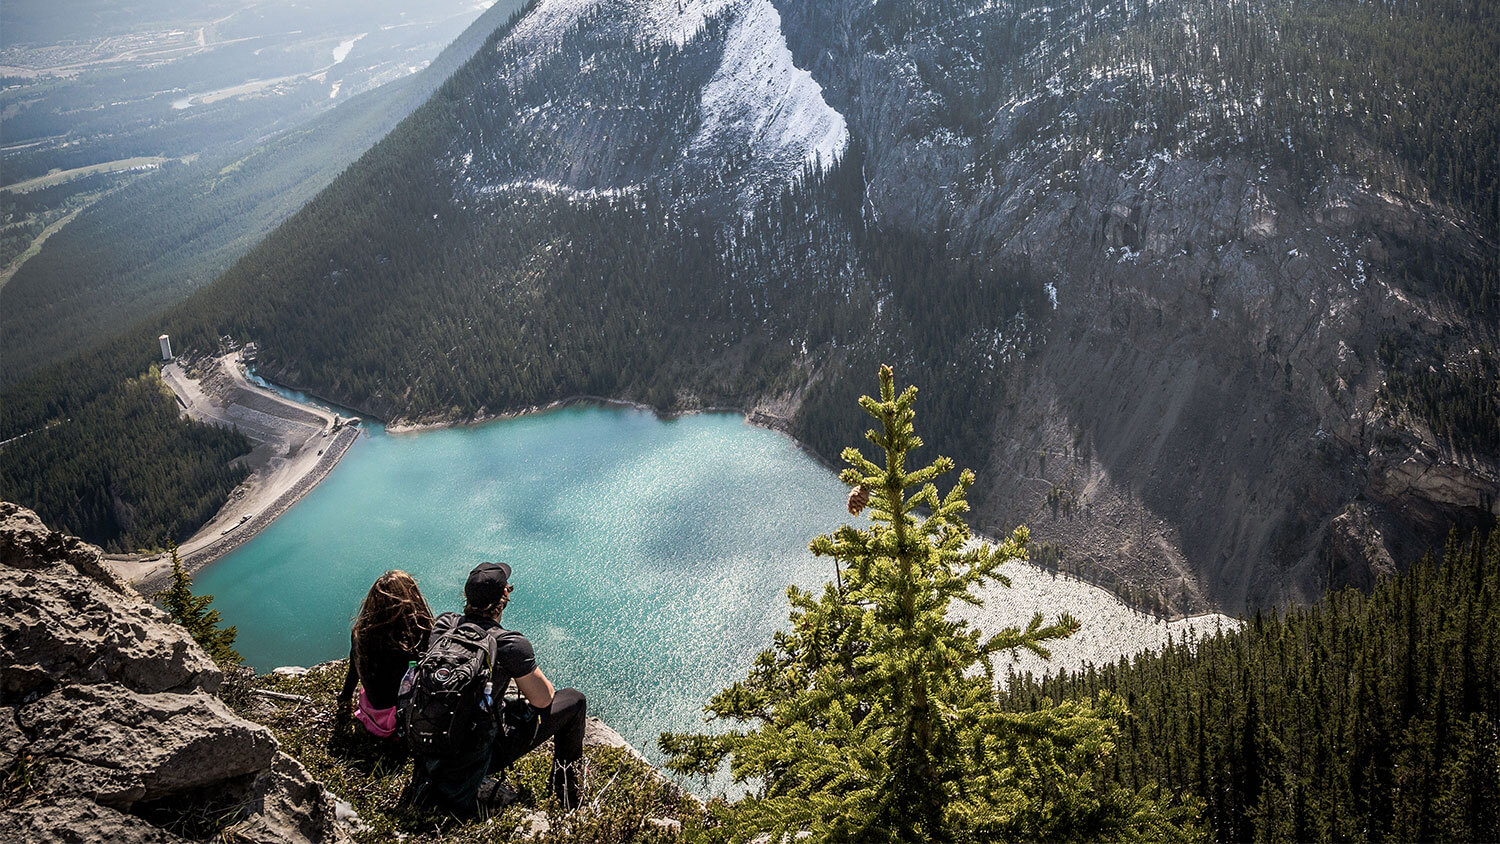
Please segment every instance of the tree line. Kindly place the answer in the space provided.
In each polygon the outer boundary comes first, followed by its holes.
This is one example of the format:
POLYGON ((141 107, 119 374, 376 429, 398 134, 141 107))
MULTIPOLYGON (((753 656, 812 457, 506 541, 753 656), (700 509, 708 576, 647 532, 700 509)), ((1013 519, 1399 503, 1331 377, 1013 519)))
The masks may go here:
POLYGON ((0 447, 0 497, 32 508, 46 523, 118 552, 161 549, 192 534, 221 508, 230 492, 249 472, 233 459, 249 452, 252 444, 237 431, 179 418, 179 405, 153 368, 141 376, 125 379, 58 415, 40 419, 39 426, 0 447))
POLYGON ((1351 589, 1329 594, 1312 608, 1259 612, 1238 630, 1175 644, 1131 659, 1045 678, 1013 677, 1003 698, 1010 711, 1038 711, 1067 700, 1088 701, 1106 692, 1130 709, 1106 777, 1129 788, 1158 782, 1183 800, 1199 803, 1214 838, 1221 841, 1483 841, 1500 836, 1500 532, 1450 539, 1440 555, 1429 555, 1401 575, 1382 579, 1369 595, 1351 589))

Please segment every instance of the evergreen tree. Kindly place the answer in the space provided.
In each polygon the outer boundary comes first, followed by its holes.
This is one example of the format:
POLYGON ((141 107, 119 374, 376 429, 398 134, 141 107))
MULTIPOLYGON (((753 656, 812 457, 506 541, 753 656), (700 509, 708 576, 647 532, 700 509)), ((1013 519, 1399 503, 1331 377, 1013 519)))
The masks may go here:
POLYGON ((735 781, 761 783, 758 792, 722 810, 723 829, 731 841, 745 841, 767 832, 775 842, 807 831, 814 841, 960 841, 1185 838, 1196 832, 1182 809, 1171 809, 1162 798, 1106 783, 1102 772, 1125 708, 1108 696, 1020 714, 998 708, 992 656, 1023 649, 1047 656, 1046 641, 1071 635, 1080 625, 1067 614, 1046 625, 1039 613, 1025 629, 1009 628, 986 638, 946 612, 954 600, 978 604, 975 588, 989 581, 1009 582, 996 571, 1006 561, 1024 558, 1028 532, 1020 527, 998 547, 974 543, 963 517, 974 475, 967 470, 942 498, 932 481, 954 467, 946 456, 912 472, 906 466, 909 453, 923 444, 913 431, 915 387, 896 395, 891 368, 880 368, 880 398, 861 397, 860 404, 880 425, 866 437, 885 453, 880 467, 853 448, 844 450, 846 484, 869 491, 874 525, 863 530, 848 526, 811 542, 813 553, 834 558, 838 585, 826 584, 820 599, 792 587, 791 632, 778 634, 773 649, 761 654, 747 677, 718 693, 706 709, 713 717, 749 723, 750 729, 718 735, 662 735, 661 744, 675 772, 710 775, 728 758, 735 781))
POLYGON ((1118 738, 1108 777, 1126 787, 1149 781, 1201 803, 1210 836, 1224 842, 1387 841, 1500 841, 1500 617, 1500 530, 1461 541, 1454 535, 1439 560, 1430 555, 1401 575, 1379 579, 1370 595, 1351 589, 1330 593, 1312 608, 1259 612, 1238 629, 1185 640, 1105 666, 1039 678, 1013 677, 999 697, 1002 707, 1016 711, 1046 710, 1065 700, 1093 701, 1101 688, 1127 701, 1137 714, 1118 738))
POLYGON ((191 578, 182 567, 175 543, 171 548, 172 564, 172 583, 155 596, 174 621, 185 628, 196 642, 220 665, 238 664, 242 659, 233 646, 238 634, 235 625, 220 629, 221 617, 217 610, 211 609, 213 595, 193 595, 191 578))

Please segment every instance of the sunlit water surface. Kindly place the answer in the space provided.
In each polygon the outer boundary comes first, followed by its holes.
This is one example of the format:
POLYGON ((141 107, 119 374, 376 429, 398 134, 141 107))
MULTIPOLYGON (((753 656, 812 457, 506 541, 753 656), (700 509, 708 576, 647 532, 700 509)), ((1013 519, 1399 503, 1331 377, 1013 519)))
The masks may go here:
POLYGON ((435 611, 458 610, 466 573, 481 560, 511 562, 517 589, 503 623, 530 636, 543 669, 558 686, 576 686, 588 695, 589 707, 654 759, 658 733, 693 729, 702 723, 701 707, 715 691, 738 678, 786 620, 785 587, 792 583, 813 588, 831 576, 831 563, 807 552, 808 540, 849 520, 842 507, 845 490, 834 475, 780 434, 752 427, 737 415, 713 414, 666 420, 635 410, 577 407, 478 426, 400 435, 371 431, 359 439, 327 479, 251 542, 199 574, 195 590, 214 594, 216 607, 239 631, 237 646, 249 664, 262 671, 282 665, 308 665, 347 655, 349 623, 370 583, 388 568, 412 572, 435 611))

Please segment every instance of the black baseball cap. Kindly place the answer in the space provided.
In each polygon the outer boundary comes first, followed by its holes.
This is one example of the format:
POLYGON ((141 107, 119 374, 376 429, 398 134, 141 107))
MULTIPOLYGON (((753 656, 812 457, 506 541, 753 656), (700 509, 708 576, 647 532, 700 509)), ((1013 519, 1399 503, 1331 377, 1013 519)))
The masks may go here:
POLYGON ((474 568, 469 575, 464 588, 466 600, 472 607, 487 607, 498 603, 504 596, 512 570, 511 566, 505 563, 483 562, 474 568))

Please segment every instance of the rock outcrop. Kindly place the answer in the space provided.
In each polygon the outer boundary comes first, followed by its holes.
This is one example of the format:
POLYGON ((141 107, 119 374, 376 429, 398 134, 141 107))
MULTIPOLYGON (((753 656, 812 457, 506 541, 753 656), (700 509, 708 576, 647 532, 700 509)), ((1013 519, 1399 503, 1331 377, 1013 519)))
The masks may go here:
POLYGON ((1495 345, 1497 334, 1481 315, 1466 315, 1440 287, 1430 265, 1438 259, 1478 267, 1496 249, 1492 228, 1423 193, 1374 187, 1363 168, 1331 169, 1310 181, 1244 136, 1208 151, 1179 135, 1127 128, 1167 121, 1150 99, 1124 93, 1098 65, 1076 75, 1054 67, 987 101, 965 89, 970 67, 1003 61, 967 39, 1024 30, 1039 19, 1034 53, 1004 56, 1008 74, 1094 32, 1130 32, 1136 7, 1066 3, 1025 9, 1005 4, 906 18, 875 11, 866 0, 778 0, 793 51, 863 143, 866 214, 887 229, 921 233, 997 264, 1015 258, 1049 281, 1049 307, 1026 316, 1042 341, 996 378, 1007 384, 1004 404, 974 417, 995 443, 972 498, 975 526, 995 534, 1026 523, 1035 547, 1066 549, 1066 565, 1106 584, 1128 584, 1165 597, 1178 612, 1312 602, 1328 588, 1368 585, 1441 541, 1450 530, 1490 526, 1500 514, 1500 457, 1449 443, 1383 391, 1397 365, 1381 358, 1382 343, 1444 368, 1444 358, 1495 345), (1118 107, 1131 117, 1075 160, 1062 152, 1083 142, 1076 128, 1118 107), (973 121, 957 116, 981 101, 985 110, 973 121))
POLYGON ((100 549, 49 529, 29 510, 0 501, 0 807, 0 841, 171 842, 221 835, 240 842, 337 841, 345 837, 336 823, 334 801, 297 761, 281 752, 269 729, 236 716, 215 694, 224 676, 188 633, 102 566, 100 549))

